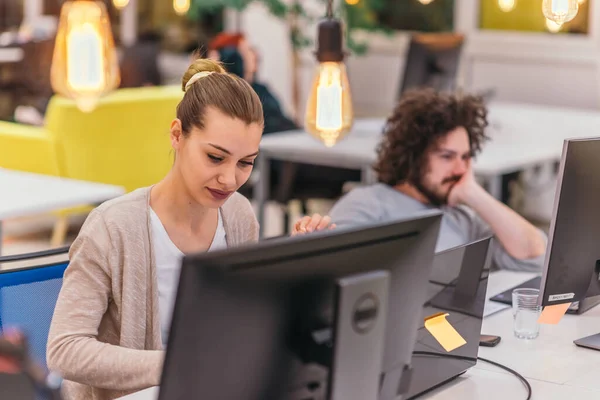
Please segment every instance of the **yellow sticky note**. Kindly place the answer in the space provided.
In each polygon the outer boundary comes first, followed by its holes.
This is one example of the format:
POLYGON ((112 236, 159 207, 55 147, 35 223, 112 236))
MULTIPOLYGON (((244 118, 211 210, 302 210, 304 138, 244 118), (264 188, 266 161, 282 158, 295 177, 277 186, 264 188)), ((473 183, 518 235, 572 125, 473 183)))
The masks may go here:
POLYGON ((538 323, 543 324, 557 324, 562 318, 568 309, 571 303, 563 303, 565 304, 560 304, 548 306, 544 308, 538 320, 538 323))
POLYGON ((424 322, 426 328, 447 352, 450 352, 466 344, 466 342, 462 336, 457 332, 447 320, 446 317, 450 314, 444 313, 438 313, 426 318, 424 322))

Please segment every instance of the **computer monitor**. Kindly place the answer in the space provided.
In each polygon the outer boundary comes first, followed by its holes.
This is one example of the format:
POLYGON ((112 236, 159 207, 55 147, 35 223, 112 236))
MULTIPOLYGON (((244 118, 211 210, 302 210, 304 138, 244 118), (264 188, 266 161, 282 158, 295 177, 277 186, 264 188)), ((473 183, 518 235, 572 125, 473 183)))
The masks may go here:
POLYGON ((486 297, 488 278, 491 264, 490 237, 436 253, 427 289, 427 300, 424 304, 417 338, 413 353, 412 362, 413 373, 408 398, 413 398, 433 389, 460 375, 476 364, 486 297), (465 340, 466 344, 450 352, 445 351, 430 333, 426 329, 423 322, 425 318, 441 312, 448 313, 447 320, 465 340))
MULTIPOLYGON (((600 138, 565 139, 558 177, 559 184, 557 188, 552 219, 549 232, 549 238, 540 290, 540 303, 543 307, 565 303, 579 302, 580 307, 586 302, 585 308, 589 308, 600 303, 600 287, 600 210, 600 138)), ((600 335, 595 335, 592 339, 596 346, 600 346, 600 335)), ((582 342, 577 344, 586 345, 582 342)))
POLYGON ((456 87, 456 80, 464 38, 463 35, 451 33, 442 33, 440 34, 416 34, 412 36, 406 58, 401 88, 399 94, 399 98, 407 90, 415 88, 421 88, 425 87, 432 88, 438 91, 454 91, 456 87))
POLYGON ((378 397, 383 400, 400 399, 409 387, 411 357, 434 255, 441 218, 439 211, 430 211, 417 218, 354 229, 342 229, 288 239, 276 239, 245 247, 184 257, 159 396, 160 400, 175 400, 201 397, 221 400, 308 399, 352 400, 378 397))

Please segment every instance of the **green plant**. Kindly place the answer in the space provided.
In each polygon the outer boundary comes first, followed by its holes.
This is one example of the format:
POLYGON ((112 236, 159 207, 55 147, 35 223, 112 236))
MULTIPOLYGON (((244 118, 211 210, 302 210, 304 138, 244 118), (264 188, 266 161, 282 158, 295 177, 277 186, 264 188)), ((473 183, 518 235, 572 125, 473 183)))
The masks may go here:
MULTIPOLYGON (((309 47, 314 45, 313 41, 302 31, 302 26, 315 23, 325 15, 327 0, 317 0, 323 4, 321 15, 317 15, 308 11, 303 4, 303 0, 295 0, 290 3, 280 0, 192 0, 192 5, 188 14, 189 19, 197 19, 204 13, 211 12, 223 8, 229 8, 241 12, 252 3, 261 3, 276 17, 287 21, 290 27, 290 40, 294 49, 298 50, 309 47)), ((366 43, 357 41, 353 34, 357 29, 387 33, 392 33, 391 29, 386 28, 377 23, 373 18, 369 19, 369 15, 373 15, 372 11, 382 9, 387 0, 360 0, 357 5, 348 5, 344 0, 335 12, 336 16, 343 19, 346 27, 348 49, 355 54, 364 54, 367 49, 366 43), (363 16, 364 11, 368 13, 363 16)))

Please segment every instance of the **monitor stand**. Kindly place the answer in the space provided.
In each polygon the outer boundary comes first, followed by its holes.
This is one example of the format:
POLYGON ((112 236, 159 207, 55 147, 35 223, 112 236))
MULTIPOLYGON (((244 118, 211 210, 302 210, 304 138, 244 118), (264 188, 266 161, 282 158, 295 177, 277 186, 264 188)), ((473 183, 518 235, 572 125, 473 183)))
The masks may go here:
POLYGON ((377 399, 379 394, 383 359, 383 355, 388 304, 388 295, 390 274, 386 271, 377 271, 370 273, 357 275, 339 279, 336 285, 336 310, 333 335, 335 339, 332 367, 328 385, 330 392, 327 398, 331 400, 354 400, 377 399))
POLYGON ((574 341, 574 344, 580 347, 583 347, 596 350, 600 350, 600 333, 592 335, 591 335, 574 341))

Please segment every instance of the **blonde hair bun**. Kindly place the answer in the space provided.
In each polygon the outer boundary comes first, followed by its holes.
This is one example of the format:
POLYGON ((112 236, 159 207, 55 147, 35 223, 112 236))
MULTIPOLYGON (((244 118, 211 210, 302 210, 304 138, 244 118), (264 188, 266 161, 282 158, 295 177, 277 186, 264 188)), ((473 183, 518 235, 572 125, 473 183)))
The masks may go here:
POLYGON ((188 68, 182 79, 182 89, 185 93, 187 85, 191 78, 197 74, 204 72, 209 73, 226 73, 226 71, 221 64, 221 63, 215 60, 201 58, 194 61, 188 68))

